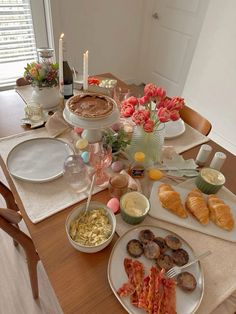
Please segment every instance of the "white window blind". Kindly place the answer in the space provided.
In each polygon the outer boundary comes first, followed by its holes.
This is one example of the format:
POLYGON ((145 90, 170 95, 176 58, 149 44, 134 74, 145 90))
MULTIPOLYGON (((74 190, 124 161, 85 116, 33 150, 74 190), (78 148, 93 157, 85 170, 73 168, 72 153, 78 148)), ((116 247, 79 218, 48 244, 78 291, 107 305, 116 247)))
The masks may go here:
POLYGON ((35 38, 30 4, 30 0, 0 0, 0 88, 6 86, 11 85, 15 83, 16 78, 23 76, 24 68, 28 62, 36 61, 37 57, 37 54, 35 38))

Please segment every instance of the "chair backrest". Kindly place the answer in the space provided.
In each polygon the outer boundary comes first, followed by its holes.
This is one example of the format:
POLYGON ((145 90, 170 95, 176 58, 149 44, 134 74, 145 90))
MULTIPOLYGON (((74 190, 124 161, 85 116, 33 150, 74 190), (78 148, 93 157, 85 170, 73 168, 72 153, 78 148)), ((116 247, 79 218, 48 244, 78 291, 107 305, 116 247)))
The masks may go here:
POLYGON ((206 136, 210 133, 212 126, 210 122, 205 118, 191 108, 185 105, 180 111, 180 115, 183 121, 192 127, 197 130, 204 135, 206 135, 206 136))
POLYGON ((8 234, 14 239, 14 244, 16 245, 19 243, 23 248, 26 254, 32 292, 34 299, 38 298, 38 288, 37 269, 37 265, 39 258, 32 241, 30 237, 29 237, 23 232, 19 229, 18 224, 22 218, 18 207, 16 203, 13 195, 9 188, 0 181, 0 193, 3 197, 6 203, 7 208, 0 208, 0 229, 4 230, 8 234))

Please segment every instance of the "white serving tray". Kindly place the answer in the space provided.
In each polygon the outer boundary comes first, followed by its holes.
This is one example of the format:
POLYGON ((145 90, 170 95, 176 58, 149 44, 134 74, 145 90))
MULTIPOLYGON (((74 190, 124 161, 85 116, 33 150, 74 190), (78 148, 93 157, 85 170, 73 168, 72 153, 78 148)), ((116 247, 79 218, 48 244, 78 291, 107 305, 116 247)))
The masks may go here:
MULTIPOLYGON (((187 218, 181 218, 162 207, 160 203, 157 191, 159 185, 163 183, 158 181, 154 183, 151 193, 150 199, 151 207, 149 213, 149 215, 155 218, 165 221, 194 230, 226 240, 233 242, 236 242, 236 196, 230 191, 224 187, 216 194, 230 207, 234 218, 235 224, 233 231, 227 231, 219 227, 210 221, 207 225, 203 225, 198 222, 190 213, 187 218)), ((187 194, 193 189, 196 188, 195 183, 195 179, 191 179, 179 184, 172 187, 175 189, 179 194, 180 192, 181 199, 184 205, 187 194)), ((207 197, 207 195, 204 196, 207 197)))

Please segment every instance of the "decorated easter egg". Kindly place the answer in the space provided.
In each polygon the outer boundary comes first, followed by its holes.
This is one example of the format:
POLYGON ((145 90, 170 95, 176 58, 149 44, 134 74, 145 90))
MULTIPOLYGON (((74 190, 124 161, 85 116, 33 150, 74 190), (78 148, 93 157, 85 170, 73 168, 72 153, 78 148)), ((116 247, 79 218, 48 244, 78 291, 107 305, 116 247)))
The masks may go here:
POLYGON ((82 158, 84 163, 88 163, 89 161, 89 153, 87 151, 83 151, 85 152, 82 152, 81 157, 82 158))
POLYGON ((83 128, 75 127, 74 126, 74 130, 77 134, 81 134, 83 132, 83 128))
POLYGON ((76 149, 81 150, 83 150, 87 148, 88 144, 88 143, 87 139, 82 138, 82 139, 77 140, 75 147, 76 145, 76 149))
POLYGON ((108 201, 107 206, 108 207, 111 209, 112 209, 113 212, 116 213, 119 211, 120 204, 118 199, 116 198, 112 198, 108 201))
POLYGON ((164 176, 163 172, 162 172, 158 169, 152 168, 154 169, 149 169, 149 170, 148 174, 150 179, 154 180, 158 180, 162 178, 164 176))
POLYGON ((116 132, 119 131, 121 127, 121 123, 118 122, 114 124, 110 127, 116 132))
POLYGON ((119 172, 123 169, 124 165, 123 162, 118 160, 118 161, 113 162, 111 166, 111 169, 115 172, 119 172))

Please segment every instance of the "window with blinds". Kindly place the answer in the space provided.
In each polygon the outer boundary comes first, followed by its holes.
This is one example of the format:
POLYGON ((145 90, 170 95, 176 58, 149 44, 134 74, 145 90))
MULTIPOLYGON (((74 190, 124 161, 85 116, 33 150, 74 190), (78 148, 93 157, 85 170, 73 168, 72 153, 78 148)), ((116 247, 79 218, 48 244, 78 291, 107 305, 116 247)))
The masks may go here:
POLYGON ((31 11, 30 0, 0 0, 0 88, 6 86, 14 84, 17 78, 23 76, 25 66, 27 63, 37 60, 37 55, 36 44, 31 11))

